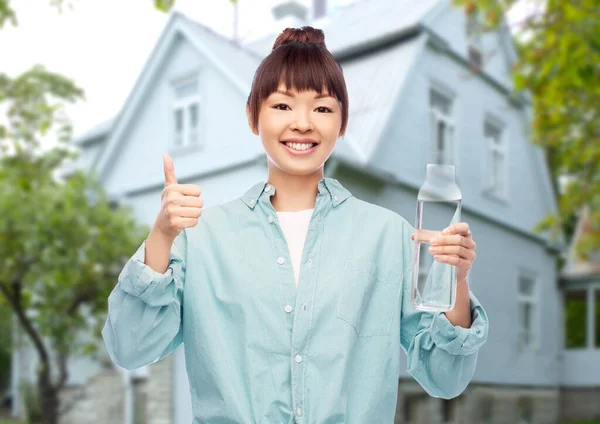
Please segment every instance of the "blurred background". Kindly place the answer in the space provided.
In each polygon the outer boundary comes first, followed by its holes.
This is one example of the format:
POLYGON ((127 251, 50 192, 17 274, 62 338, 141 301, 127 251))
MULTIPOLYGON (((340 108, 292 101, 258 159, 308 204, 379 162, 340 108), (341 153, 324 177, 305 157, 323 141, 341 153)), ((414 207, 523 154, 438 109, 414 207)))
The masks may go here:
POLYGON ((470 273, 471 289, 485 307, 491 324, 488 340, 479 353, 477 369, 470 386, 457 399, 430 398, 406 372, 401 373, 395 423, 414 424, 457 423, 600 423, 600 3, 596 0, 563 1, 509 0, 153 0, 0 0, 0 424, 23 422, 51 424, 61 423, 188 424, 192 421, 189 388, 182 348, 159 362, 130 373, 111 364, 99 333, 106 317, 107 299, 124 264, 146 237, 159 209, 163 178, 161 153, 172 155, 180 182, 202 186, 205 208, 234 199, 267 176, 266 158, 259 139, 249 131, 244 110, 255 70, 283 28, 310 25, 324 30, 326 43, 344 70, 350 98, 350 120, 346 136, 339 140, 325 168, 326 176, 336 178, 357 197, 393 210, 414 224, 417 193, 428 163, 453 164, 463 196, 462 220, 468 222, 477 242, 477 259, 470 273))

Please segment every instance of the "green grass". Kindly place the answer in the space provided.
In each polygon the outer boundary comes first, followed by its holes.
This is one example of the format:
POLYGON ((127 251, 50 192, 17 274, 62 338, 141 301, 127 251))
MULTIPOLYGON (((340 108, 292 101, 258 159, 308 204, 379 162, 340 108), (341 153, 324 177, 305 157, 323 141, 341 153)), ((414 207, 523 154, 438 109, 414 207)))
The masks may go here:
POLYGON ((22 424, 25 422, 21 421, 11 420, 4 419, 0 419, 0 424, 22 424))
MULTIPOLYGON (((600 424, 600 420, 594 420, 590 421, 572 421, 569 423, 567 424, 600 424)), ((2 424, 1 421, 0 424, 2 424)))

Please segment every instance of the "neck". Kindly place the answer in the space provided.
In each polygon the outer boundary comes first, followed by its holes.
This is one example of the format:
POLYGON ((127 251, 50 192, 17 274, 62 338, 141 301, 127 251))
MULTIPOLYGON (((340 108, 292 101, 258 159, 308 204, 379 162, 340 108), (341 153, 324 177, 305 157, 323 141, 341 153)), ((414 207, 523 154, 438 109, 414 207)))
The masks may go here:
POLYGON ((275 193, 271 200, 274 209, 279 212, 294 212, 314 208, 318 191, 318 183, 323 177, 323 167, 313 173, 306 175, 295 175, 287 173, 273 167, 273 169, 269 169, 268 183, 275 187, 275 193))

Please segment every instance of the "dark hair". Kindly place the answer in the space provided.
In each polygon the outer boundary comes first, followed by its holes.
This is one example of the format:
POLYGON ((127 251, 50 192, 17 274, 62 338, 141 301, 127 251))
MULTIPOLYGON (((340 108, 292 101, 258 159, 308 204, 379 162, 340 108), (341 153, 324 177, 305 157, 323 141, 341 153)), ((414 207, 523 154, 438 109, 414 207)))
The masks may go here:
POLYGON ((253 127, 258 128, 258 116, 261 104, 271 93, 275 92, 280 84, 284 83, 287 89, 294 89, 298 91, 304 91, 312 89, 321 94, 325 92, 335 97, 341 103, 342 115, 341 135, 345 133, 348 119, 348 95, 342 69, 327 48, 325 44, 323 31, 309 26, 305 26, 301 28, 286 28, 277 38, 269 55, 261 62, 255 74, 250 94, 247 101, 253 127))

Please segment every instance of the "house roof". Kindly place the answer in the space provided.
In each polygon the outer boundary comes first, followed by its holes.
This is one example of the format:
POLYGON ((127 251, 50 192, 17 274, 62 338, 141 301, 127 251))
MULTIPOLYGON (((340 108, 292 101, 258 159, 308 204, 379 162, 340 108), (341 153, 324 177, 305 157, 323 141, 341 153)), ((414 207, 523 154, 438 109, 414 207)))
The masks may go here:
MULTIPOLYGON (((346 60, 340 60, 344 71, 351 99, 350 112, 351 119, 346 137, 338 142, 335 154, 342 159, 358 163, 366 163, 391 112, 391 107, 397 96, 414 61, 419 45, 418 41, 410 36, 421 22, 448 0, 364 0, 342 8, 337 16, 324 28, 327 33, 327 46, 336 54, 344 56, 346 60), (393 37, 411 40, 384 50, 376 50, 377 45, 389 43, 393 37), (377 98, 373 98, 373 84, 377 84, 379 94, 377 98), (360 126, 352 118, 360 116, 360 126), (374 20, 378 20, 378 25, 373 25, 374 20)), ((255 49, 259 44, 242 46, 224 37, 178 12, 173 12, 171 17, 122 110, 117 117, 99 124, 87 133, 77 138, 74 143, 84 145, 100 137, 107 136, 106 145, 93 165, 100 177, 104 174, 119 143, 122 132, 138 107, 143 93, 149 88, 155 72, 159 69, 169 46, 175 37, 184 36, 218 68, 244 96, 248 96, 255 71, 261 60, 261 53, 255 49)), ((269 41, 268 53, 273 43, 273 34, 269 41)))
MULTIPOLYGON (((321 28, 326 33, 326 45, 333 55, 341 59, 354 51, 370 49, 392 39, 417 28, 422 24, 427 25, 439 11, 449 4, 449 0, 361 0, 335 10, 330 17, 313 22, 314 26, 321 28)), ((264 57, 270 53, 275 38, 273 33, 262 38, 248 43, 247 47, 264 57)))
MULTIPOLYGON (((143 105, 142 99, 145 93, 149 90, 169 52, 170 48, 179 37, 183 37, 188 41, 216 68, 219 73, 229 80, 233 87, 239 91, 240 95, 247 96, 250 90, 253 72, 256 68, 260 60, 255 53, 239 47, 230 40, 195 22, 178 12, 172 12, 170 18, 144 68, 137 80, 119 115, 111 122, 107 122, 92 134, 96 137, 101 136, 103 130, 107 136, 106 145, 92 166, 100 177, 102 177, 120 143, 121 137, 138 108, 143 105)), ((79 144, 84 143, 91 138, 87 134, 79 138, 79 144)))

